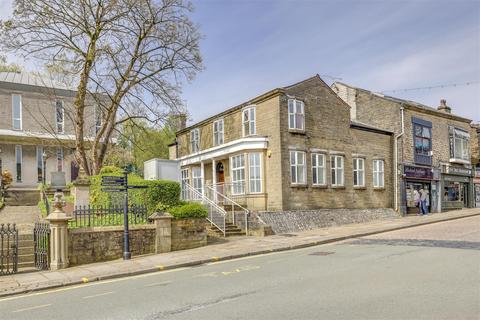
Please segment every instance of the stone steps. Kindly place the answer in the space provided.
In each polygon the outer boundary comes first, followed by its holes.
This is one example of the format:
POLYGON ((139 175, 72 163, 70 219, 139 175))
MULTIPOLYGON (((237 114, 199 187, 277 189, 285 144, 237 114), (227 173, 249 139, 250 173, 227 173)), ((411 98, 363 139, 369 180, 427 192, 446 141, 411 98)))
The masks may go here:
POLYGON ((34 189, 9 188, 7 191, 5 198, 5 204, 9 206, 36 206, 40 200, 40 193, 38 190, 34 189))
MULTIPOLYGON (((235 225, 231 223, 227 222, 225 226, 225 236, 227 237, 236 236, 240 236, 245 235, 245 232, 235 225)), ((213 226, 208 226, 209 230, 209 234, 219 236, 223 236, 223 232, 220 231, 220 230, 213 226)))

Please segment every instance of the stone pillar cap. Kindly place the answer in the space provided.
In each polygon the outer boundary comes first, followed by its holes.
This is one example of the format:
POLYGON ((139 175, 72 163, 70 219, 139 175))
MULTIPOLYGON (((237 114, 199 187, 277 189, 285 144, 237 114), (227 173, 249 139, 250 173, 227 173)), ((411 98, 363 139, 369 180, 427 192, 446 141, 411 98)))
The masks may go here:
POLYGON ((149 219, 153 220, 160 219, 172 219, 173 217, 172 215, 167 212, 156 212, 149 216, 148 220, 149 219))
POLYGON ((46 220, 52 222, 61 222, 65 221, 66 222, 73 219, 73 217, 68 215, 64 212, 60 211, 54 211, 48 215, 45 219, 46 220))

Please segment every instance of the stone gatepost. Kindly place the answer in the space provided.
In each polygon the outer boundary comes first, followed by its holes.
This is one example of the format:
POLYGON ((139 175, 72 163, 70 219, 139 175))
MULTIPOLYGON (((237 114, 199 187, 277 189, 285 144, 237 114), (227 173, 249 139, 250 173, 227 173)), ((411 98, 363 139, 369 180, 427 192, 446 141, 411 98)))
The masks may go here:
POLYGON ((149 218, 154 221, 156 229, 155 244, 155 253, 161 253, 170 252, 172 247, 172 240, 171 223, 172 217, 169 213, 165 212, 153 213, 149 218))
POLYGON ((74 207, 81 206, 88 206, 89 204, 89 198, 90 182, 83 169, 84 168, 80 168, 79 174, 77 178, 73 183, 73 188, 72 193, 74 197, 74 207))
POLYGON ((54 204, 55 210, 46 217, 46 220, 50 222, 50 228, 51 232, 50 241, 50 269, 55 270, 67 268, 69 264, 68 257, 68 221, 73 218, 69 216, 62 210, 66 203, 62 200, 63 194, 60 192, 56 192, 54 196, 55 199, 54 204))

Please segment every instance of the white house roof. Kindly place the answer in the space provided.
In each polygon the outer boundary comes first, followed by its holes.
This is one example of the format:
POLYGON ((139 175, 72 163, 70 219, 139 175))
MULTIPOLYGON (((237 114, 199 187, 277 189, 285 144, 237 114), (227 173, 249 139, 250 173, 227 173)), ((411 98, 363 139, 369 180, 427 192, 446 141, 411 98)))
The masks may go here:
POLYGON ((41 75, 33 73, 27 72, 0 72, 0 82, 12 83, 15 84, 40 87, 55 89, 67 90, 71 90, 76 91, 72 88, 68 87, 68 86, 53 79, 47 75, 41 75))

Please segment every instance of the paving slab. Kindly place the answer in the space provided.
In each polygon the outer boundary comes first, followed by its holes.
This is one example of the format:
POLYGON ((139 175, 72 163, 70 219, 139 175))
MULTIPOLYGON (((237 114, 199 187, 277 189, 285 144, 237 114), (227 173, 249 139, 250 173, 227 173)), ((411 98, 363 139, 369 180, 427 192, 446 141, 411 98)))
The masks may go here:
POLYGON ((466 209, 424 216, 414 216, 357 224, 339 226, 266 237, 236 237, 204 247, 155 255, 147 255, 135 257, 129 261, 117 260, 78 266, 56 271, 45 271, 29 273, 22 273, 0 277, 0 297, 58 287, 145 273, 203 264, 205 263, 273 252, 289 250, 371 235, 397 230, 480 215, 480 208, 466 209))

